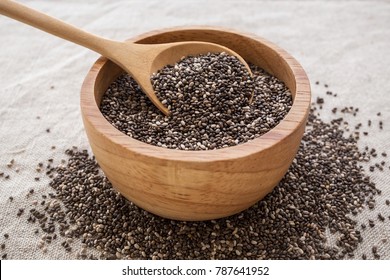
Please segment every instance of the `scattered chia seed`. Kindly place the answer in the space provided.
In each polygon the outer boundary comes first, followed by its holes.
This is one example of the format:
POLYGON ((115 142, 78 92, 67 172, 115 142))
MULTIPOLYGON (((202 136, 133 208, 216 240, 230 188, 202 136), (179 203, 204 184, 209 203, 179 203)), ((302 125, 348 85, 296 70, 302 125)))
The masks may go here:
POLYGON ((323 98, 317 97, 316 103, 319 104, 324 104, 324 99, 323 98))
POLYGON ((23 208, 19 208, 19 209, 17 213, 18 218, 19 217, 24 213, 24 209, 23 208))
POLYGON ((196 57, 188 57, 173 66, 167 66, 155 74, 151 79, 156 94, 164 105, 171 111, 170 117, 164 116, 149 100, 132 78, 127 75, 121 75, 109 88, 104 95, 100 107, 101 112, 110 123, 125 134, 136 139, 153 145, 171 149, 190 150, 207 150, 228 147, 249 141, 267 132, 278 124, 291 108, 292 100, 291 94, 284 84, 258 67, 252 65, 253 79, 249 74, 246 68, 234 57, 222 53, 204 55, 196 57), (249 102, 253 91, 253 103, 249 102))
POLYGON ((9 238, 9 234, 7 233, 5 233, 4 236, 5 239, 8 239, 9 238))
POLYGON ((2 243, 1 246, 1 250, 4 250, 6 246, 5 247, 5 243, 2 243))

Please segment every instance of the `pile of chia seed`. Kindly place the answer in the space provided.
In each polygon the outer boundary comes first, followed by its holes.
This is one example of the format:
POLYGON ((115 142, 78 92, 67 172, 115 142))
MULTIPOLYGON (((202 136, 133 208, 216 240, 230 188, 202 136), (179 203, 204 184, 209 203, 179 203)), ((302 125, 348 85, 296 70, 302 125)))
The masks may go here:
POLYGON ((251 66, 253 77, 238 59, 225 53, 215 54, 210 54, 184 58, 173 66, 167 66, 152 76, 151 80, 156 93, 160 100, 172 112, 169 117, 165 116, 152 104, 133 79, 129 75, 124 74, 111 84, 104 95, 100 107, 101 112, 110 123, 125 134, 136 139, 153 145, 172 149, 189 150, 207 150, 228 147, 249 141, 267 132, 278 124, 291 108, 292 102, 291 93, 283 83, 255 65, 251 66))

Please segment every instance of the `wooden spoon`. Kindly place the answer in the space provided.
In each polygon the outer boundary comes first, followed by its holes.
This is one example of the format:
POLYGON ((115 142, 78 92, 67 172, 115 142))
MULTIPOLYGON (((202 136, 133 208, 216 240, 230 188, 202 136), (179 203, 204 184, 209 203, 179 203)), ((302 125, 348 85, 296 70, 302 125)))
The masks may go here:
POLYGON ((248 65, 242 57, 233 51, 223 46, 211 43, 194 41, 159 44, 139 44, 131 42, 124 42, 114 41, 91 34, 57 19, 13 1, 7 0, 0 0, 0 13, 4 15, 42 30, 49 33, 90 49, 108 58, 118 65, 132 76, 156 107, 166 115, 169 115, 169 110, 160 102, 155 93, 150 80, 152 74, 166 65, 172 64, 180 60, 183 56, 203 54, 210 52, 225 52, 238 58, 245 66, 248 70, 250 74, 252 74, 248 65))

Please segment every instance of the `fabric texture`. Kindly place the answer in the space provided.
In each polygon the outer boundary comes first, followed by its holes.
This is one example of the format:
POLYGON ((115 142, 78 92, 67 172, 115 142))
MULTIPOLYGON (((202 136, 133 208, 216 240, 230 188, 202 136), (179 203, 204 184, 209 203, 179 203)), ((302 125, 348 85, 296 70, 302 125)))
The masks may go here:
MULTIPOLYGON (((326 97, 327 89, 338 93, 337 98, 326 99, 320 118, 329 121, 332 117, 331 108, 351 105, 360 109, 356 118, 345 116, 351 126, 361 121, 365 126, 369 118, 373 123, 369 136, 361 139, 360 143, 362 150, 367 145, 381 152, 386 151, 390 159, 390 28, 390 1, 263 1, 247 0, 239 1, 219 0, 161 1, 157 0, 141 1, 77 0, 37 1, 26 0, 21 2, 93 33, 112 39, 123 40, 145 32, 162 28, 187 25, 210 25, 231 28, 263 37, 285 49, 301 63, 311 80, 313 101, 318 97, 326 97), (383 131, 378 126, 378 120, 383 120, 383 131)), ((24 199, 30 188, 34 185, 36 198, 47 191, 49 179, 35 172, 37 164, 53 157, 55 165, 64 155, 65 149, 74 146, 89 150, 88 141, 83 127, 79 105, 79 93, 84 77, 99 55, 89 50, 65 41, 0 15, 0 172, 10 175, 10 179, 0 178, 0 243, 4 242, 4 233, 10 234, 6 244, 9 259, 74 259, 76 252, 68 253, 59 245, 60 241, 54 242, 47 253, 37 249, 39 238, 34 233, 34 227, 28 224, 25 217, 17 217, 17 210, 33 202, 34 198, 24 199), (15 163, 12 169, 6 166, 13 158, 15 163), (8 201, 10 196, 14 198, 13 202, 8 201)), ((357 216, 357 220, 377 219, 378 212, 387 218, 385 223, 376 222, 376 226, 362 232, 363 242, 357 250, 355 256, 360 259, 362 252, 370 252, 373 245, 377 246, 382 259, 390 259, 390 207, 385 205, 385 200, 390 198, 390 173, 388 162, 384 172, 368 172, 382 193, 377 199, 375 211, 367 209, 357 216)))

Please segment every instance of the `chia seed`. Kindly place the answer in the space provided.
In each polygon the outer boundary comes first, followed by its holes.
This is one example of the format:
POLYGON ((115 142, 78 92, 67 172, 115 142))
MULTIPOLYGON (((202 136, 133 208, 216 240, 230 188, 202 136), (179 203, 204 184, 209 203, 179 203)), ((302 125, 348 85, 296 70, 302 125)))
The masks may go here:
POLYGON ((168 117, 164 116, 149 100, 132 78, 126 74, 119 77, 109 88, 104 95, 100 107, 101 112, 110 123, 125 134, 136 139, 153 145, 171 149, 190 150, 205 150, 222 148, 232 146, 252 140, 267 132, 278 124, 291 108, 292 102, 291 94, 283 83, 260 68, 252 65, 253 79, 249 74, 246 68, 235 57, 220 53, 185 58, 173 66, 167 66, 152 76, 151 80, 157 96, 172 114, 168 117), (253 103, 249 102, 253 92, 253 103))

